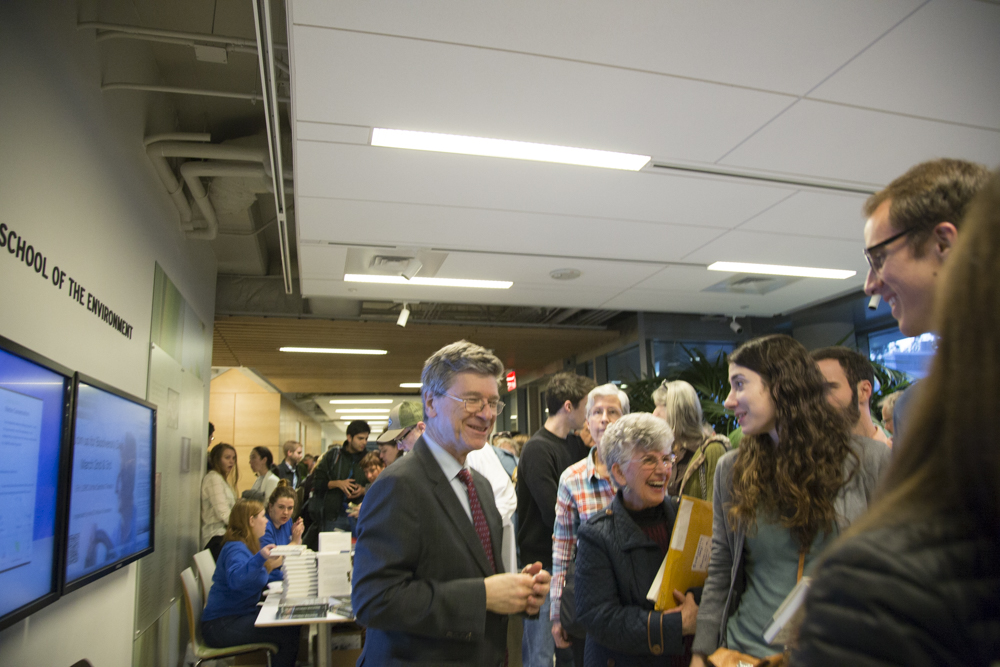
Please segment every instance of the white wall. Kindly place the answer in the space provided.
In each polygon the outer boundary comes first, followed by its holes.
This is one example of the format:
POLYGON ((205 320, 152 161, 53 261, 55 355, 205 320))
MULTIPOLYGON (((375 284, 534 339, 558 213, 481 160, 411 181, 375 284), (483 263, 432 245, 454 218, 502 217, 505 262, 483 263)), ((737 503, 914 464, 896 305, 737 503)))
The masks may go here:
MULTIPOLYGON (((141 140, 147 133, 175 130, 163 96, 132 92, 100 92, 101 64, 93 31, 78 31, 76 2, 0 2, 0 190, 0 223, 17 232, 47 257, 48 281, 0 247, 0 334, 61 363, 139 396, 145 396, 154 270, 158 261, 206 325, 214 320, 215 260, 206 243, 188 243, 178 231, 177 215, 144 154, 141 140), (135 327, 130 340, 69 298, 67 280, 60 289, 50 282, 56 264, 135 327)), ((67 665, 87 657, 95 667, 122 667, 131 664, 136 580, 134 564, 60 600, 0 634, 0 665, 67 665)), ((136 49, 136 57, 129 60, 130 75, 154 82, 157 76, 144 44, 113 47, 136 49)), ((170 484, 169 471, 164 471, 163 484, 170 484)))

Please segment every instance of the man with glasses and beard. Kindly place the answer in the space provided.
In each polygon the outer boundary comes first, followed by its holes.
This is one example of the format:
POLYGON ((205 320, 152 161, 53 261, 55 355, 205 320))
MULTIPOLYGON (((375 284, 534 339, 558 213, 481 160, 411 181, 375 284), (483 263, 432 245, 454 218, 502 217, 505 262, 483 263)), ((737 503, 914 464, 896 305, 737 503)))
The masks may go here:
POLYGON ((871 419, 870 402, 874 386, 874 375, 870 362, 860 353, 844 347, 826 347, 811 353, 827 383, 828 390, 827 398, 831 405, 843 410, 852 426, 852 433, 880 441, 890 447, 890 437, 871 419))

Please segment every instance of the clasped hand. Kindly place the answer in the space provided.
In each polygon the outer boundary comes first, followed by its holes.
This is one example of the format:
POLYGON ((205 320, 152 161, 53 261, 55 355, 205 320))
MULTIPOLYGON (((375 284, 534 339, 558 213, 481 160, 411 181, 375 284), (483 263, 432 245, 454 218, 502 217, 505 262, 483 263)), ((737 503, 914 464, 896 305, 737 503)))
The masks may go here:
POLYGON ((330 480, 327 485, 328 489, 332 489, 336 488, 341 490, 350 500, 364 494, 364 487, 358 484, 352 479, 347 479, 345 480, 330 480))
POLYGON ((507 573, 494 575, 485 579, 486 593, 486 607, 488 611, 503 615, 523 612, 529 615, 538 614, 541 606, 549 590, 551 574, 543 569, 541 562, 536 562, 522 569, 520 573, 507 573))

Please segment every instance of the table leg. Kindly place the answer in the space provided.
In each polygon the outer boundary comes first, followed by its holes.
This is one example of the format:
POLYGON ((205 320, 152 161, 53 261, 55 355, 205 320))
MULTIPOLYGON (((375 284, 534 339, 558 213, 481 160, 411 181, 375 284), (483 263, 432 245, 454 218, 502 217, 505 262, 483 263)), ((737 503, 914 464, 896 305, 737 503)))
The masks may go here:
POLYGON ((317 630, 317 652, 316 667, 330 667, 331 661, 331 652, 330 625, 323 623, 316 624, 317 630))

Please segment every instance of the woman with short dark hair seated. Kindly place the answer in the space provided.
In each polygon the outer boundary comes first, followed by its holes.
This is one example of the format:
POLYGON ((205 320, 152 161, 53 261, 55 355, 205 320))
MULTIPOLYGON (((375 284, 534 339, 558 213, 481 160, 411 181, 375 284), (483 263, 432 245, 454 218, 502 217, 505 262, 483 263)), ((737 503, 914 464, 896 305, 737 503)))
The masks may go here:
POLYGON ((592 517, 580 529, 576 565, 575 588, 578 619, 587 631, 584 664, 588 667, 612 665, 668 665, 685 653, 684 635, 694 635, 698 608, 693 595, 674 591, 674 599, 679 605, 670 611, 656 611, 646 595, 666 554, 676 516, 676 508, 664 492, 673 461, 671 428, 662 420, 644 412, 624 416, 608 427, 601 440, 599 453, 620 488, 608 508, 592 517))
POLYGON ((202 614, 202 631, 205 642, 209 647, 222 648, 256 642, 266 642, 278 645, 279 650, 272 660, 272 667, 294 667, 298 651, 300 630, 299 626, 258 628, 254 626, 258 613, 257 603, 266 584, 269 572, 268 561, 273 544, 260 547, 259 540, 265 534, 267 523, 263 505, 255 500, 240 499, 233 507, 229 517, 229 525, 216 567, 206 606, 202 614))

